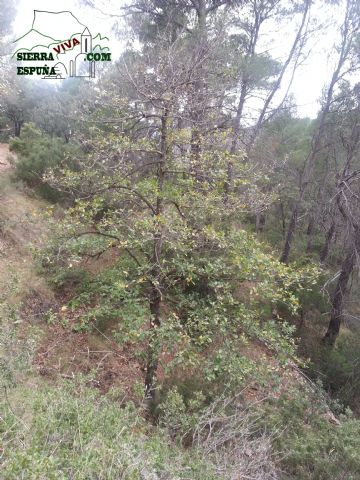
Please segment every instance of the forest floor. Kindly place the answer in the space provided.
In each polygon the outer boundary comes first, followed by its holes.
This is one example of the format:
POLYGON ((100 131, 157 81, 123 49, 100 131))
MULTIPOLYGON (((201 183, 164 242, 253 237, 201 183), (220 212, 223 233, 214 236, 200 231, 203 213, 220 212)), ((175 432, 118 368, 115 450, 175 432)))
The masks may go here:
POLYGON ((104 393, 112 387, 118 387, 127 395, 132 396, 132 388, 138 379, 142 383, 143 374, 138 363, 131 354, 118 346, 107 332, 77 332, 72 329, 75 314, 67 309, 63 296, 51 288, 39 271, 34 259, 33 253, 45 244, 47 237, 47 224, 43 214, 49 206, 46 202, 29 194, 19 185, 14 184, 11 180, 12 169, 7 159, 9 154, 8 145, 0 144, 0 292, 5 292, 5 301, 14 305, 20 305, 20 326, 18 330, 19 337, 25 339, 35 328, 37 341, 32 357, 34 370, 43 378, 52 382, 62 378, 71 378, 78 374, 92 374, 92 384, 104 393), (48 322, 50 313, 52 321, 48 322))

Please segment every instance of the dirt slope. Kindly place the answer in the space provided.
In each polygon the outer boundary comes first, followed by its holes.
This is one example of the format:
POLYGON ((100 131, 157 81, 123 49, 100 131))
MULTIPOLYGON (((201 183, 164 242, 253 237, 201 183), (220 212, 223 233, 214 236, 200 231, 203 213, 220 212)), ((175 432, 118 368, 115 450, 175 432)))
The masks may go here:
POLYGON ((18 332, 20 337, 27 338, 27 327, 36 325, 39 334, 34 361, 35 371, 49 381, 55 381, 59 378, 72 378, 74 374, 96 371, 94 385, 104 392, 116 385, 131 396, 131 386, 138 380, 142 381, 142 373, 139 365, 131 353, 119 347, 111 337, 111 331, 108 335, 102 332, 74 332, 75 313, 69 311, 62 296, 53 292, 42 276, 38 274, 33 258, 33 249, 41 248, 47 238, 46 221, 43 217, 43 213, 48 207, 47 203, 27 194, 22 187, 11 182, 12 167, 7 160, 9 153, 8 145, 0 144, 0 293, 5 292, 5 301, 22 305, 22 323, 18 332), (54 312, 56 320, 49 325, 46 320, 46 313, 50 310, 54 312))
POLYGON ((51 290, 47 287, 43 279, 37 274, 32 259, 31 248, 40 246, 45 239, 46 230, 41 215, 46 207, 45 203, 28 196, 10 182, 11 169, 7 159, 9 153, 8 145, 0 144, 0 290, 4 290, 13 276, 18 280, 22 299, 29 295, 41 296, 49 300, 53 297, 51 290))
POLYGON ((0 144, 0 172, 2 173, 8 169, 9 169, 9 164, 7 160, 8 150, 8 145, 6 144, 0 144))

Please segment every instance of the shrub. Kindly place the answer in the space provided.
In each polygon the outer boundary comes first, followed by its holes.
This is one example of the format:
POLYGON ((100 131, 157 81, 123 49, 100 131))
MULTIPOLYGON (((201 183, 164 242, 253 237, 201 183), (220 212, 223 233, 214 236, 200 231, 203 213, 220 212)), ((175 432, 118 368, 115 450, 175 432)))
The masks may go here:
POLYGON ((49 169, 63 164, 70 165, 69 154, 75 155, 76 148, 64 143, 60 138, 48 136, 44 134, 31 123, 24 125, 21 132, 21 136, 10 141, 10 151, 16 153, 16 158, 11 159, 15 167, 15 179, 25 182, 28 185, 37 189, 40 194, 49 200, 54 201, 60 199, 60 194, 56 190, 45 183, 42 178, 44 173, 49 169))
POLYGON ((360 422, 349 414, 340 416, 340 421, 336 420, 319 392, 311 392, 307 389, 294 389, 278 399, 268 403, 262 410, 261 420, 266 431, 278 430, 279 434, 274 437, 274 447, 282 461, 282 468, 285 472, 281 479, 314 480, 318 479, 327 480, 354 480, 359 478, 360 466, 360 422))
POLYGON ((344 406, 348 406, 358 412, 358 401, 360 394, 360 367, 359 363, 360 347, 360 340, 357 333, 344 330, 340 335, 333 349, 330 349, 323 346, 312 347, 310 351, 312 362, 309 366, 309 372, 312 377, 320 379, 325 388, 332 397, 336 397, 344 406))

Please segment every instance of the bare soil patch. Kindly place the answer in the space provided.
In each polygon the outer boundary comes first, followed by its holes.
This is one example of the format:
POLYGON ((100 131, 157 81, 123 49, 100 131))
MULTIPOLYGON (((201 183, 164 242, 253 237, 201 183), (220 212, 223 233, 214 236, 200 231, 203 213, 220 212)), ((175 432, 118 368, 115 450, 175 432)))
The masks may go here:
POLYGON ((10 167, 7 157, 9 153, 8 145, 6 144, 0 144, 0 173, 6 171, 4 170, 8 170, 10 167))
POLYGON ((99 389, 103 394, 113 387, 118 387, 127 399, 135 398, 133 387, 137 380, 143 383, 143 373, 140 365, 128 349, 121 347, 109 337, 100 333, 96 335, 86 332, 75 332, 58 324, 49 326, 36 355, 34 363, 40 375, 55 381, 58 377, 72 379, 77 374, 90 374, 90 384, 99 389))

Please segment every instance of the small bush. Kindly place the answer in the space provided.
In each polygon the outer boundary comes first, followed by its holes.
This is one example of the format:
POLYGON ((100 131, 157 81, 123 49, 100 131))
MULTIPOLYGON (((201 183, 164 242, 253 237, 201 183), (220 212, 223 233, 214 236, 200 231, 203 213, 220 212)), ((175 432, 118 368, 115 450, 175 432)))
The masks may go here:
POLYGON ((309 373, 314 378, 319 378, 327 391, 331 396, 338 399, 344 406, 348 406, 358 413, 358 401, 360 394, 360 366, 359 362, 360 350, 360 340, 358 334, 347 331, 343 331, 337 340, 335 347, 331 349, 321 346, 313 347, 310 352, 312 362, 309 366, 309 373))
POLYGON ((281 478, 285 480, 295 479, 300 480, 355 480, 359 478, 360 470, 360 422, 348 414, 340 416, 340 421, 337 421, 317 391, 312 393, 305 389, 293 389, 279 399, 271 402, 263 409, 262 422, 266 431, 279 431, 278 435, 274 437, 274 447, 282 461, 282 467, 284 474, 281 478))
POLYGON ((51 201, 56 201, 61 197, 60 193, 55 190, 47 184, 43 182, 42 177, 47 170, 63 164, 69 165, 70 161, 70 156, 75 154, 75 147, 67 145, 59 138, 45 135, 31 123, 24 125, 21 132, 21 136, 10 141, 10 151, 16 154, 16 158, 11 159, 15 167, 15 180, 19 180, 24 182, 28 185, 37 189, 40 194, 45 198, 51 201))

